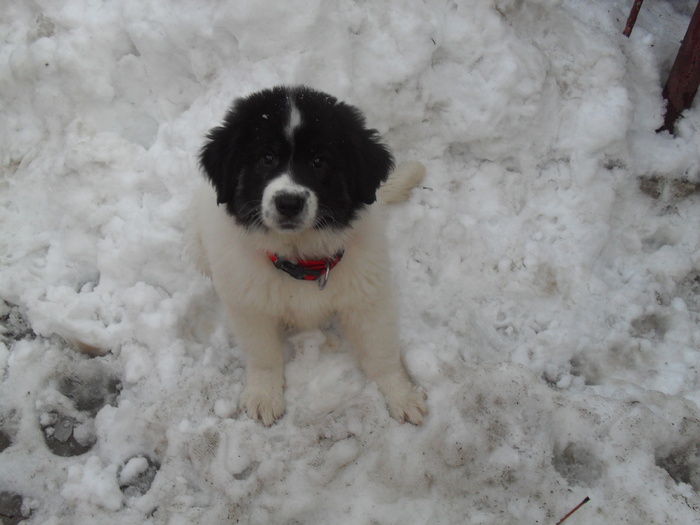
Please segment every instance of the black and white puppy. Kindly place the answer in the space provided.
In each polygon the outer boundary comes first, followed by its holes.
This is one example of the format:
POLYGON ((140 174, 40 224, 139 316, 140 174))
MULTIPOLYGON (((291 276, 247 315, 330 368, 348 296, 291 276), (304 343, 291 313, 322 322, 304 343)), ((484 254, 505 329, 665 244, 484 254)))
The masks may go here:
MULTIPOLYGON (((375 381, 386 398, 392 417, 420 425, 427 411, 423 394, 414 388, 401 360, 396 307, 391 287, 387 244, 376 202, 377 191, 393 170, 393 157, 374 129, 368 129, 360 111, 326 94, 304 87, 275 87, 235 100, 222 125, 211 130, 199 160, 209 183, 204 183, 191 204, 190 251, 200 269, 213 280, 214 286, 231 319, 237 340, 244 350, 247 362, 246 383, 239 403, 249 416, 269 426, 284 413, 284 330, 290 326, 302 329, 316 328, 331 316, 337 316, 367 375, 375 381)), ((382 189, 386 202, 400 200, 422 179, 422 164, 413 164, 397 169, 382 189)))

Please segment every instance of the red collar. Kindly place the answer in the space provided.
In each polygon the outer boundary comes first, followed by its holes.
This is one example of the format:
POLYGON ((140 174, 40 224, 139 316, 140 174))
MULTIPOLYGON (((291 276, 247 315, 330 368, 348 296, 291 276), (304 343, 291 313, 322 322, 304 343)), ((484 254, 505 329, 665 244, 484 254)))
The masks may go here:
POLYGON ((296 279, 310 281, 318 281, 318 285, 321 290, 326 286, 329 276, 330 270, 336 266, 343 256, 344 251, 340 250, 333 256, 329 258, 306 260, 298 260, 295 262, 282 258, 273 253, 266 253, 277 269, 282 270, 296 279))

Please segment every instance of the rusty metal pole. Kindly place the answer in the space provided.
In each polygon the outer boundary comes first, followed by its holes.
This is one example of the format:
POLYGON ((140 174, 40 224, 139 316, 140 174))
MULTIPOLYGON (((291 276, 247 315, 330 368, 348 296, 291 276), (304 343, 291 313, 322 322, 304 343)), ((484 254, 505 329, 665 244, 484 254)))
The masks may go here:
POLYGON ((684 110, 690 107, 700 84, 700 1, 692 16, 688 28, 668 77, 663 93, 664 98, 668 101, 664 124, 658 131, 667 130, 673 134, 676 120, 684 110))

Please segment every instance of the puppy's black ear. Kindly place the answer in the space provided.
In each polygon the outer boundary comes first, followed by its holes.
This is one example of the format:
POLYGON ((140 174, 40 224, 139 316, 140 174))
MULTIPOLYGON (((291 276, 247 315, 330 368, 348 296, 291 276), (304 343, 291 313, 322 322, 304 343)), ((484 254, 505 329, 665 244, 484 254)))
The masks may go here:
POLYGON ((359 172, 357 175, 357 184, 358 196, 361 202, 365 204, 372 204, 376 199, 376 192, 382 182, 386 181, 390 173, 394 167, 394 159, 388 148, 382 143, 378 133, 374 130, 366 130, 366 133, 357 150, 359 157, 359 172))
POLYGON ((207 136, 207 140, 201 150, 199 158, 200 166, 216 191, 218 204, 226 204, 231 211, 235 200, 235 193, 238 183, 239 169, 236 157, 238 134, 234 116, 230 113, 227 117, 224 125, 212 129, 207 136))

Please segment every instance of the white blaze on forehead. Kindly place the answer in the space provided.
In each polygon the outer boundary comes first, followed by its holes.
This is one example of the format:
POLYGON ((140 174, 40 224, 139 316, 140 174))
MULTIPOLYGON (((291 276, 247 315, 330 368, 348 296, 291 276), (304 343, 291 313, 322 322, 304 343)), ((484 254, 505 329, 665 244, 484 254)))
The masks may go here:
POLYGON ((289 122, 285 130, 288 139, 292 139, 295 129, 298 128, 301 123, 301 114, 296 106, 293 101, 290 104, 290 113, 289 122))

